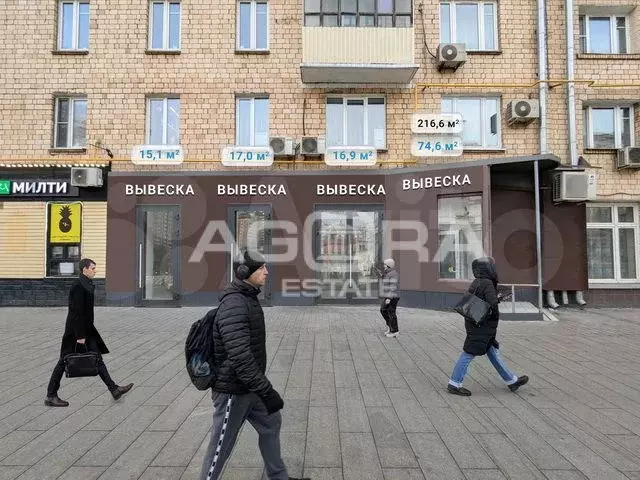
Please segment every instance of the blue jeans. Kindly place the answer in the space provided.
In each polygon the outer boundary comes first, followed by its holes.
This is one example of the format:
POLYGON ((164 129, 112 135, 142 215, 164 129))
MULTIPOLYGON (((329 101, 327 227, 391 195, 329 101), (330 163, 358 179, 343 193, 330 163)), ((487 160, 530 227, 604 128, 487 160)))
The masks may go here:
MULTIPOLYGON (((493 346, 488 349, 487 355, 490 361, 507 385, 513 384, 517 381, 518 377, 511 373, 504 364, 498 349, 493 346)), ((469 365, 475 356, 467 353, 463 351, 454 367, 453 371, 448 383, 453 386, 457 387, 461 387, 469 365)))

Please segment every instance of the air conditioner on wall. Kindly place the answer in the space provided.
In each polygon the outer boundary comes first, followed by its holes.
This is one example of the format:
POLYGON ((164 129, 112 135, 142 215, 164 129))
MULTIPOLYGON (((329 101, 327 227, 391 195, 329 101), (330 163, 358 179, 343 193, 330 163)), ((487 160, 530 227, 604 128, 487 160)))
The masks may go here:
POLYGON ((583 171, 561 171, 553 174, 552 181, 553 202, 582 202, 596 199, 597 179, 596 174, 583 171))
POLYGON ((618 150, 617 155, 617 169, 640 168, 640 147, 625 147, 618 150))
POLYGON ((511 125, 515 123, 523 123, 525 124, 530 123, 540 117, 539 108, 539 101, 536 99, 517 99, 508 103, 507 108, 507 114, 508 124, 511 125))
POLYGON ((447 69, 452 69, 457 70, 461 65, 465 63, 467 59, 466 46, 464 43, 456 43, 454 44, 440 44, 438 47, 437 54, 438 70, 447 69))
POLYGON ((270 146, 273 150, 275 156, 290 156, 294 155, 294 143, 292 138, 282 137, 270 137, 270 146))
POLYGON ((96 167, 72 167, 71 172, 71 185, 81 187, 99 187, 103 186, 103 173, 101 169, 96 167))
POLYGON ((325 153, 325 137, 316 137, 306 136, 302 138, 300 143, 301 151, 301 155, 308 156, 314 156, 321 155, 325 153))

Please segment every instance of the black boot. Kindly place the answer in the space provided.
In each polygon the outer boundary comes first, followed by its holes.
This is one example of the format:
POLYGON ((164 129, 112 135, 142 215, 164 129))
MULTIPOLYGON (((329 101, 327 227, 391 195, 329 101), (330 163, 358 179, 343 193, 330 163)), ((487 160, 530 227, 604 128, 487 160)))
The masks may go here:
POLYGON ((524 375, 517 378, 519 379, 514 383, 509 385, 508 386, 511 391, 511 392, 515 392, 521 386, 525 385, 528 381, 529 380, 528 376, 524 375))
POLYGON ((125 386, 118 386, 113 390, 111 391, 112 397, 113 395, 114 400, 118 400, 121 396, 128 392, 132 388, 134 384, 132 383, 129 384, 125 386))
POLYGON ((456 395, 465 396, 471 396, 471 392, 467 389, 463 387, 456 387, 448 383, 447 388, 448 392, 456 395))
POLYGON ((56 407, 65 407, 69 406, 69 403, 65 401, 60 399, 57 394, 53 396, 47 396, 44 402, 45 406, 56 407))

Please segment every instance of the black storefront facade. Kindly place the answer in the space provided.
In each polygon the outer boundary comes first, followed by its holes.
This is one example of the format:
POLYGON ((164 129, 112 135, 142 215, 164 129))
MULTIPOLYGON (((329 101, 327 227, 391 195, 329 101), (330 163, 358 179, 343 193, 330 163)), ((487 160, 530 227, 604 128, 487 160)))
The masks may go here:
MULTIPOLYGON (((501 284, 517 289, 517 300, 538 304, 537 228, 542 249, 542 284, 545 290, 586 290, 587 284, 584 204, 552 204, 549 173, 559 165, 558 159, 551 155, 427 166, 413 169, 309 171, 299 172, 251 171, 110 173, 108 198, 107 279, 107 303, 113 305, 164 306, 213 305, 231 277, 231 256, 252 240, 268 257, 269 279, 261 295, 264 305, 297 305, 378 303, 376 269, 387 256, 394 257, 401 279, 402 305, 406 307, 450 309, 471 279, 470 260, 485 253, 494 256, 499 267, 501 284), (540 223, 536 225, 534 168, 539 169, 540 223), (250 226, 270 221, 262 231, 250 226)), ((539 312, 533 311, 521 318, 539 318, 539 312)))

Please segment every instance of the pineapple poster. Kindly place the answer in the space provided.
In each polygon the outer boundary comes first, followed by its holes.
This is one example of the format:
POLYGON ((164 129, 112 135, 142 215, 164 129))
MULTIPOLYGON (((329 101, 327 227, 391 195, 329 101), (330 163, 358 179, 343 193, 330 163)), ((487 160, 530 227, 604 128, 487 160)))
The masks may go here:
POLYGON ((81 233, 81 203, 52 203, 50 208, 50 243, 80 243, 81 233))

